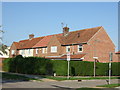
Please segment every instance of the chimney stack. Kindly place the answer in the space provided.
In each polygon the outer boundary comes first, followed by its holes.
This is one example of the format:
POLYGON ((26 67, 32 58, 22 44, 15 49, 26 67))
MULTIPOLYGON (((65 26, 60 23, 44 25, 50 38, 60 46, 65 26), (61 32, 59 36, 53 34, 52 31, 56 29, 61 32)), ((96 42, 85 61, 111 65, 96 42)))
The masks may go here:
POLYGON ((34 38, 34 34, 30 34, 29 36, 29 40, 30 39, 34 38))
POLYGON ((80 32, 78 32, 78 39, 80 36, 80 32))
POLYGON ((64 27, 63 30, 63 36, 64 36, 68 35, 69 31, 69 28, 68 27, 64 27))

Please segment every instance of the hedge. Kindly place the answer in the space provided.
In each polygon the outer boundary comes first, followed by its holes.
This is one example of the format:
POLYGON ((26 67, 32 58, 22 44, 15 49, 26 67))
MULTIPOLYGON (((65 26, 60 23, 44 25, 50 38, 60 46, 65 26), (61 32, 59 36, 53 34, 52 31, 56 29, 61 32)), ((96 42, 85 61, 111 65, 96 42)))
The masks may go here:
POLYGON ((28 57, 24 58, 20 55, 16 56, 17 57, 10 59, 12 58, 4 60, 3 63, 3 70, 5 71, 18 73, 29 74, 33 74, 48 75, 52 75, 53 73, 52 69, 53 67, 51 62, 50 61, 50 60, 42 58, 34 57, 28 57))
MULTIPOLYGON (((26 57, 24 58, 20 55, 19 55, 14 58, 9 58, 3 61, 3 70, 5 71, 18 73, 29 74, 47 75, 53 75, 55 72, 57 76, 66 76, 67 74, 67 61, 65 60, 51 60, 43 58, 37 57, 26 57)), ((82 61, 70 61, 70 75, 73 76, 93 76, 94 66, 94 62, 82 61)), ((109 70, 109 63, 101 63, 97 62, 96 65, 96 75, 99 76, 108 76, 109 70)), ((112 63, 112 75, 115 76, 119 76, 120 72, 118 72, 118 68, 120 68, 120 63, 112 63)))

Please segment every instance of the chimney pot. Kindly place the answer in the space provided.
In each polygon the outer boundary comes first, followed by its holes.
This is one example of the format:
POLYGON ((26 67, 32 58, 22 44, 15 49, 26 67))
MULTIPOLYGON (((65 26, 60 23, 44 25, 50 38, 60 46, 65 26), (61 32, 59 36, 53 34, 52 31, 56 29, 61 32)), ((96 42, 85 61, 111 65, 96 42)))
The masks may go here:
POLYGON ((69 28, 68 27, 64 27, 63 30, 63 36, 64 36, 68 35, 69 31, 69 28))
POLYGON ((29 36, 29 40, 30 39, 34 38, 34 34, 30 34, 29 36))

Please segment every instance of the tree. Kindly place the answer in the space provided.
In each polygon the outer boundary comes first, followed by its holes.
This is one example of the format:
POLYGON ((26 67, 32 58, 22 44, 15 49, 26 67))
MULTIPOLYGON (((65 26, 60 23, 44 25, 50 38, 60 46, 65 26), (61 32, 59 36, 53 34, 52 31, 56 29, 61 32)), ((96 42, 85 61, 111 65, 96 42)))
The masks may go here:
POLYGON ((6 52, 7 46, 2 44, 0 46, 0 51, 3 51, 1 52, 3 53, 0 52, 0 55, 6 54, 7 56, 7 50, 6 52))
MULTIPOLYGON (((7 46, 3 44, 2 43, 2 33, 4 33, 4 31, 2 30, 0 30, 0 42, 1 40, 0 45, 0 51, 3 51, 1 52, 0 53, 0 55, 7 54, 6 50, 7 48, 7 46)), ((0 29, 2 27, 0 24, 0 29)))

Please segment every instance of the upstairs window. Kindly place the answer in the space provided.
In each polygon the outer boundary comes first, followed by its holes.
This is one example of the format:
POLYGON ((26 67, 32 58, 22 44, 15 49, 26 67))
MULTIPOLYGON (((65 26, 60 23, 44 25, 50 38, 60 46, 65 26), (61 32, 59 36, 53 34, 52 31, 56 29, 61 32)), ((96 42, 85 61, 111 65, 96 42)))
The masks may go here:
POLYGON ((83 46, 82 45, 78 45, 78 52, 82 52, 83 50, 83 46))
POLYGON ((57 52, 57 46, 51 46, 51 52, 57 52))
POLYGON ((70 46, 66 46, 66 52, 70 52, 70 46))

